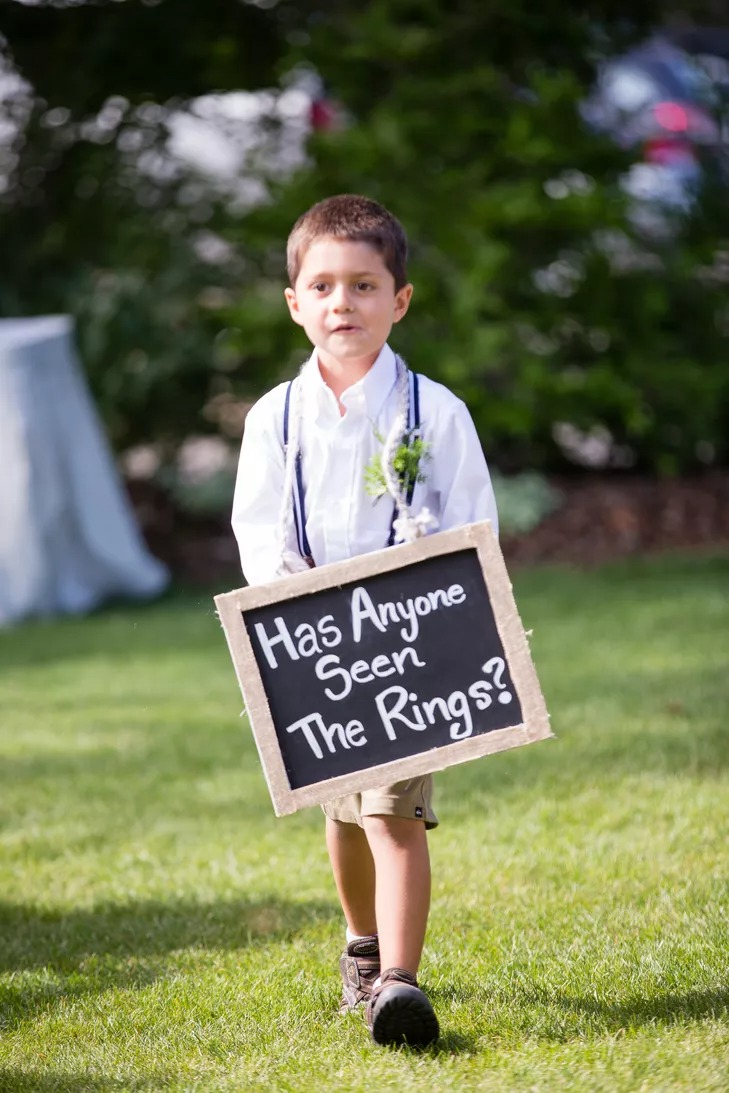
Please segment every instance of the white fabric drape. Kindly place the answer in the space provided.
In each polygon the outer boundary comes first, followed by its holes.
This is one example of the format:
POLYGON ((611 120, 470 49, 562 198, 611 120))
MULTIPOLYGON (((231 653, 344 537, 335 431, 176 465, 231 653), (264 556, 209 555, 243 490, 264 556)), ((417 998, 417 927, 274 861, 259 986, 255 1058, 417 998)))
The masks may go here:
POLYGON ((29 616, 87 612, 111 596, 151 597, 159 593, 169 581, 165 567, 150 555, 142 539, 93 404, 75 351, 72 320, 65 315, 0 322, 0 627, 29 616))

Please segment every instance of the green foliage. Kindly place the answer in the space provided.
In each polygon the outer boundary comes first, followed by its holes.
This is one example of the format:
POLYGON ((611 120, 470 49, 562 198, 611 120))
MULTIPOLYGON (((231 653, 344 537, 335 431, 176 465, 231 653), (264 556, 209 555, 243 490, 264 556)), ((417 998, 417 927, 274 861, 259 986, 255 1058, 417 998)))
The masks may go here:
POLYGON ((500 534, 504 536, 525 534, 537 527, 547 515, 559 507, 561 498, 559 491, 552 486, 543 475, 533 471, 526 471, 520 474, 505 476, 497 471, 491 474, 498 513, 500 534))
MULTIPOLYGON (((211 310, 210 301, 223 297, 238 269, 201 259, 198 243, 202 231, 213 232, 223 205, 213 180, 169 155, 169 120, 197 95, 264 87, 274 82, 289 28, 284 4, 276 15, 259 5, 218 0, 202 5, 195 0, 154 3, 5 3, 0 34, 0 69, 16 73, 13 95, 0 102, 0 316, 69 312, 76 318, 82 355, 112 440, 120 450, 143 440, 175 447, 186 435, 217 427, 207 414, 210 402, 230 395, 230 353, 220 352, 221 318, 211 310)), ((255 382, 263 385, 269 364, 262 364, 255 382)), ((228 350, 235 338, 223 334, 228 350)))
POLYGON ((82 116, 95 112, 106 97, 123 94, 132 102, 164 102, 182 96, 189 97, 223 89, 256 88, 268 84, 282 51, 281 31, 288 20, 285 2, 278 19, 271 18, 260 4, 209 0, 204 5, 195 0, 159 0, 145 3, 72 0, 37 0, 31 7, 18 2, 3 4, 2 33, 9 39, 17 65, 47 104, 69 107, 73 115, 82 116))
MULTIPOLYGON (((407 432, 402 442, 395 451, 392 463, 401 491, 406 493, 411 483, 424 482, 427 474, 424 465, 430 457, 430 445, 413 429, 407 432)), ((365 469, 365 487, 368 494, 376 499, 382 496, 389 491, 382 466, 381 454, 375 454, 365 469)), ((384 445, 384 438, 376 434, 380 443, 384 445)))
POLYGON ((199 295, 204 289, 200 272, 190 268, 183 249, 179 248, 178 261, 164 261, 157 270, 133 268, 89 269, 79 274, 69 285, 68 304, 76 317, 79 347, 112 443, 119 448, 151 440, 173 451, 181 437, 180 428, 183 422, 187 433, 206 428, 202 412, 207 400, 225 385, 225 372, 216 370, 211 345, 220 326, 200 304, 199 295))
MULTIPOLYGON (((305 51, 350 112, 348 126, 312 140, 310 165, 291 184, 276 191, 274 203, 250 217, 237 237, 241 239, 252 222, 282 243, 293 220, 309 204, 332 192, 361 191, 388 204, 405 223, 411 242, 410 273, 416 289, 408 318, 392 332, 395 344, 412 366, 449 385, 468 402, 489 457, 505 470, 562 466, 565 459, 555 438, 555 423, 568 422, 585 431, 599 426, 613 438, 614 459, 628 458, 643 468, 671 472, 729 458, 729 320, 724 252, 729 242, 729 207, 725 192, 707 183, 698 216, 677 223, 666 242, 638 238, 628 225, 618 183, 630 157, 587 132, 576 109, 589 81, 589 27, 579 14, 551 4, 537 20, 520 5, 459 5, 457 13, 436 2, 420 5, 378 0, 318 27, 305 51)), ((301 332, 290 330, 291 346, 301 343, 301 332)), ((605 7, 606 29, 618 11, 605 7)))
MULTIPOLYGON (((16 139, 0 151, 0 170, 9 180, 0 197, 0 315, 69 311, 77 317, 84 358, 116 446, 157 439, 173 445, 192 432, 221 427, 213 407, 222 401, 246 401, 295 369, 309 348, 282 303, 285 238, 300 211, 329 193, 358 190, 385 202, 403 220, 411 240, 412 309, 392 340, 414 367, 447 384, 468 402, 491 462, 506 471, 564 466, 554 426, 565 422, 586 433, 598 428, 611 438, 613 459, 666 473, 729 460, 729 312, 726 305, 729 216, 726 188, 707 182, 697 215, 677 223, 664 241, 635 238, 617 182, 630 157, 587 133, 576 108, 591 81, 597 48, 621 48, 666 16, 656 0, 635 11, 620 0, 603 0, 585 13, 550 0, 538 10, 527 4, 394 0, 331 4, 324 20, 316 5, 167 1, 157 4, 4 5, 1 49, 35 90, 3 108, 21 119, 16 139), (312 137, 306 167, 283 183, 279 167, 259 165, 266 201, 248 212, 232 211, 210 180, 189 171, 171 175, 145 168, 165 149, 168 116, 202 92, 276 86, 300 66, 316 69, 344 108, 345 126, 312 137), (196 245, 202 228, 231 245, 225 261, 204 262, 196 245)), ((700 16, 707 4, 681 5, 700 16)))
POLYGON ((227 517, 230 511, 235 485, 236 475, 234 468, 219 468, 199 480, 191 481, 179 474, 174 467, 167 466, 156 476, 155 481, 167 490, 176 504, 184 513, 199 517, 209 517, 220 518, 223 514, 227 517))

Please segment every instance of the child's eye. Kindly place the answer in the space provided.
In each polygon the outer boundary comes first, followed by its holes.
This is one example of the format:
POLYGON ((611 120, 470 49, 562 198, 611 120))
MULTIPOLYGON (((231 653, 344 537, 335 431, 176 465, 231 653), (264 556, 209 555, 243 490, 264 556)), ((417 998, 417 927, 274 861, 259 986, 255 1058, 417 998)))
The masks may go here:
POLYGON ((315 282, 311 287, 314 291, 318 293, 322 293, 326 291, 328 286, 325 282, 315 282))
POLYGON ((370 283, 362 281, 356 283, 356 290, 364 292, 372 290, 374 286, 370 283))

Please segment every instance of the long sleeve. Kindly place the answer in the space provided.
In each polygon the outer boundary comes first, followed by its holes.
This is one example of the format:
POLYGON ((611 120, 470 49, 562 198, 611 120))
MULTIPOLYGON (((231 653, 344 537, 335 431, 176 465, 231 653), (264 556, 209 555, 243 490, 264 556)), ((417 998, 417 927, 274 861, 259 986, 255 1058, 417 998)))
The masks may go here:
POLYGON ((462 401, 453 399, 438 424, 432 450, 433 490, 438 496, 439 522, 440 530, 447 530, 469 523, 486 520, 491 522, 494 533, 498 536, 498 516, 491 479, 481 445, 470 413, 462 401))
POLYGON ((275 579, 280 558, 279 523, 284 475, 284 456, 281 436, 283 407, 282 386, 270 392, 256 403, 247 415, 239 460, 233 503, 232 526, 238 544, 244 576, 249 584, 259 584, 275 579))

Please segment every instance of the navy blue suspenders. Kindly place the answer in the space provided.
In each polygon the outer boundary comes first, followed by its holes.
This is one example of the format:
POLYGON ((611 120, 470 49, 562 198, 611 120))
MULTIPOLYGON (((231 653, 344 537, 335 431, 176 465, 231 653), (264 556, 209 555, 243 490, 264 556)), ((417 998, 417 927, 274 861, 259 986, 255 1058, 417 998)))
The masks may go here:
MULTIPOLYGON (((313 560, 311 550, 306 532, 306 524, 301 453, 300 449, 296 452, 295 471, 294 517, 299 551, 303 558, 307 560, 313 560)), ((283 426, 284 456, 288 445, 289 429, 290 398, 292 387, 294 381, 290 381, 286 389, 283 426)))
MULTIPOLYGON (((305 559, 313 562, 311 550, 306 532, 306 522, 301 450, 296 452, 295 473, 294 515, 299 552, 305 559)), ((411 396, 408 409, 408 432, 411 437, 420 431, 419 376, 411 371, 411 396)), ((290 399, 293 381, 290 381, 286 388, 283 425, 284 456, 288 445, 289 429, 290 399)), ((397 507, 393 505, 393 512, 390 524, 387 546, 394 545, 395 531, 394 524, 397 517, 397 507)), ((415 485, 415 477, 408 481, 406 496, 408 506, 411 506, 415 485)))

